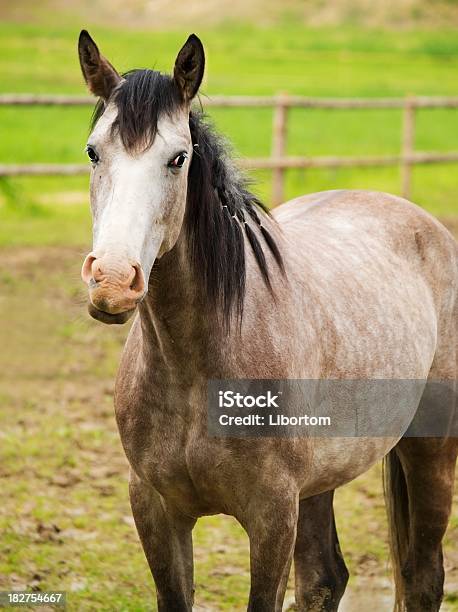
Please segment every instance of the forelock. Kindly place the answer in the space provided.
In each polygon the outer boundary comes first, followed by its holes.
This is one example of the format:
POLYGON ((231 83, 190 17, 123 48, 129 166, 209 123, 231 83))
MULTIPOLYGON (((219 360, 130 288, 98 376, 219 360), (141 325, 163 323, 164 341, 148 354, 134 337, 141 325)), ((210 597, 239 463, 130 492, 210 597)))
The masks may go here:
MULTIPOLYGON (((143 70, 133 70, 123 74, 123 80, 113 93, 109 101, 113 103, 117 110, 117 115, 112 125, 112 131, 118 133, 124 146, 128 151, 143 150, 149 148, 152 144, 156 135, 160 116, 164 114, 171 116, 182 106, 182 100, 177 86, 171 77, 154 70, 145 69, 143 70)), ((99 101, 94 111, 91 124, 92 130, 106 108, 103 101, 99 101)))

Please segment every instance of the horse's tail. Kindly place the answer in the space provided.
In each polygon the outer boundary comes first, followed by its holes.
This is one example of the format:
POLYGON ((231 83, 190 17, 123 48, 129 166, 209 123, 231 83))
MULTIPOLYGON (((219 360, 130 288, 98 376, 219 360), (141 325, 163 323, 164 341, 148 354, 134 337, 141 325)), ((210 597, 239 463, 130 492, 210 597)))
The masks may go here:
POLYGON ((391 556, 395 583, 395 599, 394 612, 401 612, 405 610, 404 584, 402 575, 402 571, 407 557, 409 542, 409 511, 407 485, 403 469, 395 449, 392 449, 383 462, 383 470, 384 492, 388 518, 391 556))

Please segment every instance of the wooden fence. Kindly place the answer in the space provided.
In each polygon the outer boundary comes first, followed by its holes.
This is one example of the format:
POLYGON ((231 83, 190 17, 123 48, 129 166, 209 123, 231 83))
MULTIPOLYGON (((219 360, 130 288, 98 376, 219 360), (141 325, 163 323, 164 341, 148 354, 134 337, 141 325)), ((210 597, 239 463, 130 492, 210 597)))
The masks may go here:
MULTIPOLYGON (((250 169, 269 169, 273 170, 272 200, 275 205, 284 200, 285 171, 291 168, 329 168, 382 166, 401 165, 401 194, 409 199, 412 188, 412 167, 417 164, 445 163, 458 162, 458 151, 444 152, 418 152, 414 150, 416 109, 458 108, 458 97, 409 97, 405 98, 343 99, 312 98, 280 94, 272 97, 238 96, 216 96, 202 99, 204 107, 236 108, 243 107, 273 108, 272 145, 271 158, 246 158, 239 161, 242 167, 250 169), (403 121, 399 154, 356 157, 324 156, 317 157, 299 156, 287 156, 288 120, 288 111, 292 108, 339 109, 403 109, 403 121)), ((0 98, 0 106, 69 106, 94 105, 94 99, 90 97, 23 94, 2 94, 0 98)), ((24 165, 0 164, 0 176, 45 175, 74 175, 88 173, 89 164, 30 164, 24 165)))

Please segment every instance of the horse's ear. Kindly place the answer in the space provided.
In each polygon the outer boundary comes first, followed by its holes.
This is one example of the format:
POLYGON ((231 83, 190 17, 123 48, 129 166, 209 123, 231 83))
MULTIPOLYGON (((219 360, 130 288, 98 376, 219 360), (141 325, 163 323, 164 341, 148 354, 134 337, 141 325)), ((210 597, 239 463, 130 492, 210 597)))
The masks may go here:
POLYGON ((94 95, 102 98, 108 100, 113 90, 119 83, 121 78, 114 68, 100 53, 96 44, 86 30, 82 30, 79 37, 78 46, 79 59, 84 78, 90 90, 94 95))
POLYGON ((177 56, 174 69, 174 79, 178 86, 184 101, 189 103, 196 94, 203 78, 205 64, 205 55, 203 46, 200 40, 195 34, 191 34, 177 56))

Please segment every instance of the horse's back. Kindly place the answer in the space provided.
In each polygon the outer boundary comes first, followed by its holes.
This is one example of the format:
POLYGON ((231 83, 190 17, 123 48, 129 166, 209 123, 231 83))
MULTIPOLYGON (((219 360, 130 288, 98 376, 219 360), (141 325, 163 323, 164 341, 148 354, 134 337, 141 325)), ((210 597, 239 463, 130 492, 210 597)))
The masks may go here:
MULTIPOLYGON (((272 211, 282 231, 286 258, 290 264, 290 276, 296 284, 301 284, 301 276, 306 277, 308 286, 312 285, 316 294, 322 297, 323 309, 332 319, 332 327, 349 330, 349 323, 353 321, 353 332, 360 337, 363 328, 389 343, 388 333, 400 338, 402 334, 410 334, 409 341, 418 345, 418 351, 422 350, 425 363, 430 362, 428 355, 436 354, 435 362, 441 374, 456 375, 456 363, 452 357, 456 343, 456 324, 458 297, 458 245, 446 228, 426 211, 402 198, 381 192, 338 190, 307 195, 288 202, 272 211), (430 345, 432 353, 425 348, 430 345)), ((397 359, 401 358, 402 349, 398 346, 397 359)), ((411 370, 407 367, 404 376, 411 370)))
POLYGON ((294 244, 307 246, 312 241, 342 251, 379 245, 380 252, 392 253, 411 263, 413 272, 418 272, 425 277, 435 297, 435 302, 444 300, 450 304, 451 297, 458 295, 458 244, 448 230, 436 219, 425 210, 403 198, 388 193, 359 190, 334 190, 305 195, 290 201, 273 210, 273 214, 283 231, 286 238, 291 237, 294 244))
MULTIPOLYGON (((382 192, 361 190, 331 190, 301 196, 285 203, 273 210, 273 215, 287 234, 292 229, 301 228, 305 230, 310 227, 316 230, 318 222, 324 233, 329 229, 339 233, 339 227, 357 232, 366 229, 368 237, 383 232, 383 238, 390 237, 394 240, 397 236, 401 237, 405 246, 406 233, 413 236, 420 250, 428 245, 419 243, 418 233, 427 230, 429 239, 435 243, 440 237, 440 246, 445 248, 456 256, 458 252, 457 243, 445 227, 424 209, 401 197, 382 192)), ((359 241, 364 241, 364 234, 358 233, 359 241)))

